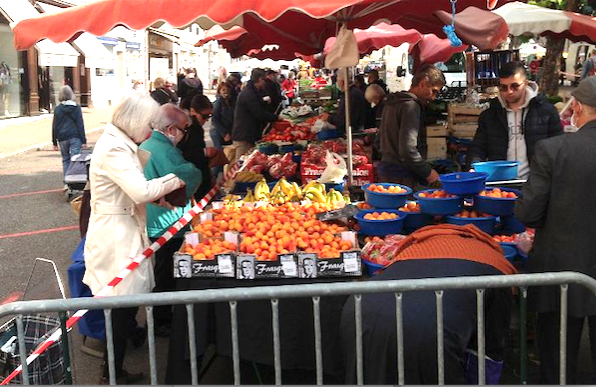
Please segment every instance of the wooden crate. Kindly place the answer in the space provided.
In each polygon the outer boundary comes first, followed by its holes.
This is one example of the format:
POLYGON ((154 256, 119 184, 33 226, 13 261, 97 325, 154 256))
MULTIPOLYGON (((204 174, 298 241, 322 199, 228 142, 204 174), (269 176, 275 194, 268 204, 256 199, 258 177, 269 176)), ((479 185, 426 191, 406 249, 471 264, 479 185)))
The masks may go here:
POLYGON ((462 104, 451 103, 448 107, 448 130, 450 135, 460 138, 471 139, 474 137, 478 126, 478 121, 479 115, 486 109, 479 107, 462 104))
POLYGON ((447 157, 447 141, 446 137, 432 137, 427 139, 427 160, 444 159, 447 157))
POLYGON ((430 125, 426 127, 426 133, 427 137, 446 137, 447 135, 447 125, 445 124, 437 124, 435 125, 430 125))
POLYGON ((460 138, 466 138, 470 139, 474 137, 478 127, 478 123, 476 122, 474 123, 461 123, 452 125, 449 131, 450 135, 460 138))

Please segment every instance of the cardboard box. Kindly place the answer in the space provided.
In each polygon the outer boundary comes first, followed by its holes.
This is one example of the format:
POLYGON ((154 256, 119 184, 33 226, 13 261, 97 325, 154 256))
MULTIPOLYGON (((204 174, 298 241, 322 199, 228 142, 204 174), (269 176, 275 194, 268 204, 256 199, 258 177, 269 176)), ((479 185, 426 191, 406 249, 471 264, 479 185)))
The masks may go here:
POLYGON ((255 255, 241 254, 236 257, 236 278, 241 280, 264 279, 293 278, 298 277, 298 271, 296 257, 294 254, 282 254, 278 255, 278 259, 274 261, 257 261, 255 255))
POLYGON ((187 244, 194 246, 207 239, 224 239, 236 244, 238 247, 239 241, 239 234, 232 232, 225 232, 222 238, 206 238, 195 232, 190 232, 185 234, 185 239, 179 251, 174 254, 174 267, 173 278, 234 278, 234 273, 236 250, 215 255, 214 259, 195 260, 190 254, 186 253, 186 248, 187 244))
POLYGON ((447 125, 445 124, 438 124, 436 125, 430 125, 426 127, 426 133, 427 137, 443 137, 447 136, 447 125))

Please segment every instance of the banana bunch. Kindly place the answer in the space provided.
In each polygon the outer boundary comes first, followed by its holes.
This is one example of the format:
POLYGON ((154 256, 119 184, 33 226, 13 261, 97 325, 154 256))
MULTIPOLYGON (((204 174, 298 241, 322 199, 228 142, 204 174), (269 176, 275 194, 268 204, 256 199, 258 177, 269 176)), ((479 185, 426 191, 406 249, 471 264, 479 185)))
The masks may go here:
POLYGON ((284 193, 285 192, 279 191, 278 192, 274 194, 272 192, 270 199, 270 203, 277 205, 281 205, 285 203, 291 199, 284 193))
POLYGON ((318 190, 324 195, 326 194, 325 190, 325 185, 315 180, 312 180, 309 182, 302 188, 303 192, 304 192, 310 188, 313 187, 318 190))
POLYGON ((264 178, 262 174, 251 171, 239 171, 235 177, 235 181, 238 182, 246 183, 257 182, 263 179, 264 178))
POLYGON ((343 200, 344 200, 346 204, 350 204, 351 202, 350 196, 348 194, 344 194, 343 196, 343 200))
POLYGON ((327 202, 327 198, 325 194, 324 185, 322 190, 317 188, 316 189, 316 185, 313 185, 303 190, 305 198, 313 202, 325 203, 327 202))
POLYGON ((326 198, 326 203, 335 205, 337 202, 344 201, 344 199, 340 192, 336 191, 332 189, 327 193, 326 198))
POLYGON ((269 201, 270 196, 270 192, 269 188, 265 179, 261 179, 256 185, 254 189, 254 194, 253 194, 256 201, 269 201))
POLYGON ((242 206, 243 205, 243 201, 241 200, 241 196, 237 195, 229 194, 222 198, 222 200, 226 208, 237 208, 242 206))
POLYGON ((276 184, 271 191, 271 195, 278 195, 280 192, 284 197, 286 201, 300 201, 303 197, 301 189, 296 182, 289 183, 283 176, 276 184))
POLYGON ((243 199, 244 202, 253 202, 257 201, 254 194, 252 189, 248 188, 247 190, 247 194, 243 199))

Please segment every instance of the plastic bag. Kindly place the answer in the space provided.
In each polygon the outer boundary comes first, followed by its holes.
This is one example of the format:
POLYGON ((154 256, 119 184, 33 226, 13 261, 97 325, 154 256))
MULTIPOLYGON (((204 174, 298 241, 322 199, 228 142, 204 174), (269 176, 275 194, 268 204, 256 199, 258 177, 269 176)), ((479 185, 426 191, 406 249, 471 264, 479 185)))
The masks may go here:
POLYGON ((314 133, 318 133, 323 130, 324 130, 326 122, 320 119, 317 119, 313 125, 312 124, 311 131, 314 133))
POLYGON ((525 232, 518 234, 515 242, 518 249, 522 252, 527 255, 533 246, 534 238, 535 234, 535 230, 531 229, 527 229, 525 232))
POLYGON ((326 151, 325 161, 326 163, 326 167, 321 176, 318 180, 322 183, 330 183, 339 184, 343 182, 345 177, 347 174, 347 167, 346 163, 343 158, 336 153, 326 151))

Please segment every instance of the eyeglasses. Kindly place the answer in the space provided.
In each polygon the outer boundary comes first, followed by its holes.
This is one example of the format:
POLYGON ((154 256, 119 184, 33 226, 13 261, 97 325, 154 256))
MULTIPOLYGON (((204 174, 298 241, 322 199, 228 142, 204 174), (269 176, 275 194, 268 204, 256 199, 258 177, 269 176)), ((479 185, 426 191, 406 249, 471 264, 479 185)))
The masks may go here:
POLYGON ((524 85, 525 81, 521 83, 514 83, 510 85, 500 84, 498 86, 499 91, 503 92, 507 92, 510 87, 513 92, 517 91, 524 85))
POLYGON ((173 126, 184 134, 186 134, 188 131, 187 127, 182 128, 176 125, 171 125, 173 126))
POLYGON ((212 113, 200 113, 200 114, 203 119, 204 120, 208 120, 212 115, 212 113))

